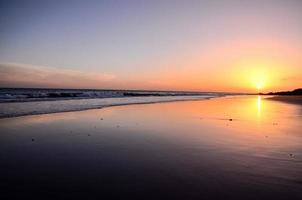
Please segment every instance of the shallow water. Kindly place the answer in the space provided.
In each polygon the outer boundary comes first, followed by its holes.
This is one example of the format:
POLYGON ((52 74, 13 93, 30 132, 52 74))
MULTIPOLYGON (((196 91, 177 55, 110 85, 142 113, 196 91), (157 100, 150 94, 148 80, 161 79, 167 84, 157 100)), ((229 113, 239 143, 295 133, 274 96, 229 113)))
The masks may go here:
POLYGON ((155 96, 133 97, 125 97, 117 98, 119 97, 109 98, 104 98, 82 99, 72 99, 44 101, 13 102, 4 103, 0 103, 0 118, 15 117, 29 115, 54 113, 72 111, 76 111, 101 108, 111 106, 138 104, 152 103, 177 101, 194 100, 206 99, 219 96, 214 94, 212 95, 202 95, 188 96, 190 95, 182 96, 155 96))
POLYGON ((218 98, 207 100, 109 107, 102 109, 63 113, 39 115, 5 119, 0 119, 0 165, 1 194, 12 197, 69 198, 115 198, 144 199, 148 198, 211 199, 215 198, 226 199, 302 199, 302 106, 267 100, 259 96, 240 96, 218 98))

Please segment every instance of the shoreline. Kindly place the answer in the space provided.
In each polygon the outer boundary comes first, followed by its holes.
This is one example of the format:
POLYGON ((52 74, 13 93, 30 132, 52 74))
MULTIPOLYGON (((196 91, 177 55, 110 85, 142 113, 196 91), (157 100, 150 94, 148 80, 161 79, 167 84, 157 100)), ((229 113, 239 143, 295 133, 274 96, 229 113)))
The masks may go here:
POLYGON ((121 106, 141 104, 146 104, 165 103, 181 101, 193 101, 206 100, 219 97, 225 97, 223 96, 167 96, 163 97, 132 97, 114 98, 92 99, 62 100, 54 101, 28 102, 24 102, 0 103, 0 119, 4 119, 11 118, 28 116, 33 115, 38 115, 58 113, 69 112, 74 112, 95 109, 100 109, 108 107, 121 106))

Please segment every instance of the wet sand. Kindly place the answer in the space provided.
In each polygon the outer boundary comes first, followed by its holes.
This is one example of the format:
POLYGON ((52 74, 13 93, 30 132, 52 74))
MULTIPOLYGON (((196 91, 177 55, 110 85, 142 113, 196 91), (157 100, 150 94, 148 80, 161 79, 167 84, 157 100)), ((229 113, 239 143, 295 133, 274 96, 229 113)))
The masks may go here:
POLYGON ((289 96, 283 95, 285 96, 274 96, 266 99, 280 101, 282 102, 296 104, 302 105, 302 95, 298 96, 289 96))
POLYGON ((0 180, 1 196, 5 198, 68 199, 231 199, 302 199, 302 111, 300 105, 288 104, 267 100, 257 96, 237 96, 197 101, 121 106, 75 112, 50 114, 1 119, 0 124, 1 131, 0 138, 0 180))

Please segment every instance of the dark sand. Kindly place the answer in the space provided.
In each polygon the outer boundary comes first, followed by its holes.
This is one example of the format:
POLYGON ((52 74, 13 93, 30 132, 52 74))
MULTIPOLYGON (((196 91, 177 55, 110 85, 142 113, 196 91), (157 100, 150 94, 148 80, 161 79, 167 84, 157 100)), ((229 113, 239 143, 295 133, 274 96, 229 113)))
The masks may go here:
POLYGON ((262 99, 256 96, 229 97, 198 101, 110 107, 103 109, 12 118, 0 120, 0 190, 1 199, 194 199, 279 199, 302 200, 302 114, 300 106, 262 99))
POLYGON ((267 99, 272 100, 280 101, 282 102, 296 104, 302 105, 302 95, 298 96, 289 96, 283 95, 285 96, 275 96, 267 98, 267 99))

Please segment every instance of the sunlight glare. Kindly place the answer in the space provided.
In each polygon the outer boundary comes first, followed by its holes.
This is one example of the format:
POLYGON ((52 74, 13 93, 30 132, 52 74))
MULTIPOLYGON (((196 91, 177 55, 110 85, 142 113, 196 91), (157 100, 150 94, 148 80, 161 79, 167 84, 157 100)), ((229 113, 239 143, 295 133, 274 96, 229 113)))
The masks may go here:
POLYGON ((258 116, 261 112, 261 96, 258 95, 257 102, 257 106, 258 116))

